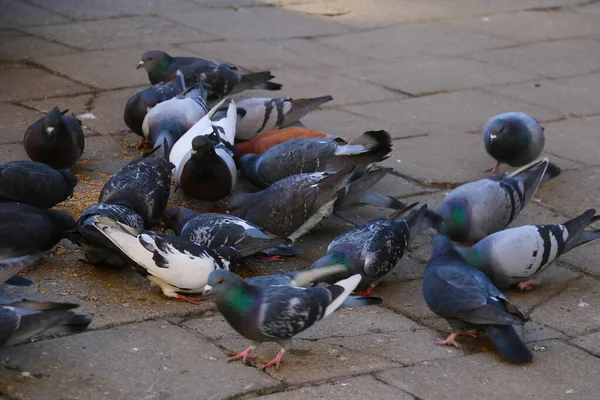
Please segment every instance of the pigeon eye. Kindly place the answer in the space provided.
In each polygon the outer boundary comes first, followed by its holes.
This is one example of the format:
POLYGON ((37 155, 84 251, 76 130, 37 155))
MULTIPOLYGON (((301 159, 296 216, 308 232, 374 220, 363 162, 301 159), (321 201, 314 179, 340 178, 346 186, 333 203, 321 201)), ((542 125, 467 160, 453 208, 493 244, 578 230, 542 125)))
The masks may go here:
POLYGON ((506 127, 502 126, 499 131, 501 134, 504 130, 505 128, 506 127))
POLYGON ((151 61, 152 59, 152 57, 148 57, 148 61, 151 61))
POLYGON ((224 282, 224 280, 222 279, 218 281, 217 284, 220 284, 224 282))

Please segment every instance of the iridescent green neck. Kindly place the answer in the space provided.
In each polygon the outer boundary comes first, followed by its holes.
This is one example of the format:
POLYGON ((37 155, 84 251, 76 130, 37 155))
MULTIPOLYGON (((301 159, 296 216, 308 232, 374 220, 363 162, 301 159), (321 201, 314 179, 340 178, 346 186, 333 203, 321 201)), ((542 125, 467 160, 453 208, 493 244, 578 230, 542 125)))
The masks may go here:
POLYGON ((328 261, 329 261, 328 265, 341 265, 345 266, 348 271, 352 268, 351 262, 350 264, 349 258, 343 250, 338 251, 334 252, 328 254, 328 261))
POLYGON ((475 247, 462 247, 458 248, 459 252, 468 264, 473 267, 479 269, 483 266, 484 262, 483 252, 475 247))
POLYGON ((230 290, 227 295, 227 304, 236 312, 245 314, 250 311, 254 303, 254 297, 252 293, 243 287, 235 287, 230 290))

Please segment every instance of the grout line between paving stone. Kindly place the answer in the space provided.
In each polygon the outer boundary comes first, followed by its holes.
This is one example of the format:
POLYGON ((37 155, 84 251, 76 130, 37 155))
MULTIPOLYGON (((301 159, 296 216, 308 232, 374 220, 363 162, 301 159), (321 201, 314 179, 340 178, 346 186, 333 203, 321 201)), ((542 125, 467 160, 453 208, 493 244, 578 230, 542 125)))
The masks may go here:
MULTIPOLYGON (((54 15, 62 17, 67 19, 71 21, 75 21, 77 20, 67 15, 64 15, 57 12, 51 9, 47 8, 44 7, 36 3, 32 2, 28 0, 22 0, 24 4, 25 3, 31 6, 45 11, 54 15)), ((48 24, 42 24, 44 25, 39 25, 41 26, 45 26, 48 24)))

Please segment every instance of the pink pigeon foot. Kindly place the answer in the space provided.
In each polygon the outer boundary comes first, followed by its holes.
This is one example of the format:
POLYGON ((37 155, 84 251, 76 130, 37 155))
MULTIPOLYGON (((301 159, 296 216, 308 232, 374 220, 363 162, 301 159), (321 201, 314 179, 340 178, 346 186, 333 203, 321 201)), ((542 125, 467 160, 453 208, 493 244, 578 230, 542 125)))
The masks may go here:
POLYGON ((264 262, 285 262, 285 259, 280 256, 276 255, 274 256, 270 256, 256 255, 256 257, 259 261, 264 262))
POLYGON ((468 336, 476 339, 477 337, 476 331, 474 330, 468 330, 470 331, 458 332, 457 335, 460 336, 468 336))
POLYGON ((252 355, 251 354, 255 347, 251 346, 239 354, 233 354, 235 353, 230 354, 230 357, 226 359, 229 362, 239 360, 241 359, 244 363, 247 359, 254 359, 257 357, 252 355))
POLYGON ((517 284, 518 288, 523 291, 527 291, 531 290, 535 287, 535 283, 531 280, 526 280, 528 281, 522 281, 517 284))
POLYGON ((281 347, 281 349, 278 353, 274 359, 268 362, 264 362, 263 365, 262 369, 264 369, 268 368, 272 366, 275 366, 278 371, 280 364, 282 358, 285 353, 285 349, 281 347))
POLYGON ((491 173, 495 174, 499 171, 500 163, 496 163, 495 165, 485 171, 486 172, 493 172, 491 173))
POLYGON ((145 147, 145 138, 142 138, 139 142, 137 146, 137 149, 141 149, 145 147))
POLYGON ((456 335, 458 334, 453 332, 449 335, 447 339, 445 339, 437 338, 435 342, 436 344, 443 345, 453 346, 457 348, 457 349, 460 348, 460 344, 455 341, 456 335))
POLYGON ((200 298, 192 298, 188 297, 178 294, 177 297, 172 298, 177 301, 188 302, 188 303, 197 304, 202 300, 204 299, 200 298))
POLYGON ((373 289, 374 291, 374 286, 370 285, 366 290, 358 292, 353 293, 358 296, 371 296, 373 289))

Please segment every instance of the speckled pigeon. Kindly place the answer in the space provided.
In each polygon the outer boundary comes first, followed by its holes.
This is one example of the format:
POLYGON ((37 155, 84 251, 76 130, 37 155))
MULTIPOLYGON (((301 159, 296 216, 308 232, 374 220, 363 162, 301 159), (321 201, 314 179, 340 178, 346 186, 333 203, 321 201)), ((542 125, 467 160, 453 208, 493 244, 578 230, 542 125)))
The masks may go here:
POLYGON ((296 174, 329 171, 336 171, 345 166, 351 164, 360 168, 382 160, 388 157, 392 149, 391 135, 387 132, 382 130, 365 132, 362 136, 347 142, 340 138, 299 138, 287 141, 272 147, 262 154, 247 154, 240 158, 239 163, 243 175, 259 188, 264 188, 283 178, 296 174))
MULTIPOLYGON (((227 361, 253 359, 252 351, 264 342, 276 342, 282 347, 274 359, 264 363, 263 368, 274 366, 278 369, 284 353, 291 348, 292 338, 318 321, 328 316, 340 307, 360 282, 361 276, 357 274, 328 287, 320 286, 304 288, 282 283, 277 279, 271 285, 272 279, 254 278, 254 283, 250 280, 246 281, 231 272, 223 270, 216 270, 210 274, 203 295, 215 294, 217 308, 231 326, 240 334, 254 343, 249 348, 239 354, 230 357, 227 361)), ((363 305, 379 304, 366 300, 363 305)))
POLYGON ((186 297, 178 293, 201 293, 208 280, 209 273, 219 268, 232 269, 239 256, 236 250, 230 247, 221 247, 216 249, 200 246, 186 239, 172 235, 165 235, 149 231, 140 231, 105 217, 95 216, 91 218, 91 224, 135 263, 136 271, 146 277, 152 284, 160 287, 164 295, 177 300, 196 303, 200 300, 186 297))
POLYGON ((527 164, 535 160, 541 153, 545 145, 544 129, 537 120, 526 114, 519 112, 510 112, 497 115, 489 119, 484 129, 484 140, 485 148, 489 155, 496 159, 497 163, 491 168, 486 171, 495 173, 498 171, 500 164, 504 163, 514 167, 519 167, 527 164))
POLYGON ((192 241, 199 245, 214 248, 224 246, 235 247, 243 258, 259 252, 263 252, 271 256, 293 256, 302 252, 285 244, 286 239, 269 236, 259 227, 233 215, 212 213, 197 213, 182 206, 175 206, 165 210, 164 219, 167 227, 173 230, 175 234, 192 241))
POLYGON ((475 335, 477 331, 484 331, 490 338, 503 357, 511 363, 520 364, 530 362, 533 355, 519 337, 512 325, 524 325, 525 318, 492 283, 484 273, 469 266, 453 247, 447 235, 437 235, 434 239, 433 253, 425 270, 422 289, 425 301, 430 309, 436 314, 446 319, 454 331, 447 339, 437 339, 436 344, 452 345, 459 348, 459 344, 454 339, 459 335, 475 335))
POLYGON ((589 209, 581 215, 562 224, 527 225, 501 231, 486 237, 473 246, 454 246, 470 265, 484 272, 497 287, 504 288, 516 285, 523 290, 530 289, 535 285, 532 279, 542 272, 560 256, 574 248, 600 238, 600 230, 585 230, 586 226, 599 220, 600 216, 595 216, 595 209, 589 209))
POLYGON ((224 96, 250 89, 280 90, 282 85, 268 81, 275 77, 268 71, 253 73, 244 73, 240 71, 233 65, 192 57, 172 57, 163 51, 152 50, 144 53, 137 67, 146 69, 150 82, 154 84, 161 82, 167 82, 174 79, 178 69, 183 72, 188 87, 201 81, 211 85, 211 92, 208 100, 215 100, 224 96))
POLYGON ((549 163, 547 157, 512 172, 495 175, 459 186, 448 194, 443 202, 434 212, 442 219, 441 223, 428 224, 436 226, 439 232, 450 235, 453 240, 464 243, 473 243, 505 228, 519 214, 532 198, 540 184, 559 175, 561 171, 556 165, 549 163))
POLYGON ((65 115, 69 110, 65 110, 61 113, 56 106, 46 116, 41 118, 27 128, 24 138, 24 145, 27 155, 31 160, 44 163, 58 169, 71 169, 80 158, 84 150, 85 140, 80 121, 74 117, 70 117, 65 115))
POLYGON ((78 182, 76 176, 71 172, 67 170, 57 170, 45 164, 32 161, 14 161, 3 164, 0 164, 0 202, 19 202, 29 204, 41 208, 50 208, 72 196, 74 188, 78 182))
MULTIPOLYGON (((286 127, 298 121, 307 114, 316 109, 323 104, 334 99, 330 96, 322 96, 322 97, 299 99, 294 99, 286 97, 280 98, 256 98, 254 97, 241 99, 236 101, 239 116, 236 128, 236 140, 241 141, 246 141, 252 139, 261 134, 272 130, 286 127)), ((217 115, 221 113, 226 114, 227 108, 222 108, 217 113, 217 115)))
POLYGON ((346 278, 356 273, 360 273, 363 278, 358 289, 367 289, 360 294, 369 296, 376 285, 384 276, 397 266, 409 245, 420 230, 420 226, 428 207, 424 205, 401 219, 406 210, 395 213, 388 218, 380 218, 366 222, 336 237, 328 246, 326 255, 312 264, 310 268, 315 269, 321 268, 331 265, 342 265, 346 268, 343 273, 330 276, 328 282, 346 278))

